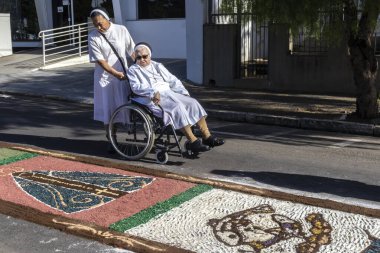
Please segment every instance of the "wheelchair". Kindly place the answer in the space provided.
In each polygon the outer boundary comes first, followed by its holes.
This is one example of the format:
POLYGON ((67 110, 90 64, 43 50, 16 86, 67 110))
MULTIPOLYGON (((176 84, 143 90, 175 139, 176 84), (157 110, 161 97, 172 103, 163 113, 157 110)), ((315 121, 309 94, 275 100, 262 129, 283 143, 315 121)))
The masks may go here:
POLYGON ((169 157, 168 153, 177 147, 177 152, 181 157, 185 154, 194 155, 185 147, 190 143, 186 140, 183 153, 180 143, 182 139, 183 135, 176 132, 174 128, 171 124, 165 126, 163 122, 164 111, 161 106, 158 105, 162 111, 162 118, 156 116, 145 106, 137 102, 132 99, 130 103, 121 106, 116 109, 112 115, 110 121, 108 131, 110 141, 113 147, 119 155, 128 160, 138 160, 149 154, 154 146, 155 150, 155 155, 156 161, 160 164, 166 164, 169 157))

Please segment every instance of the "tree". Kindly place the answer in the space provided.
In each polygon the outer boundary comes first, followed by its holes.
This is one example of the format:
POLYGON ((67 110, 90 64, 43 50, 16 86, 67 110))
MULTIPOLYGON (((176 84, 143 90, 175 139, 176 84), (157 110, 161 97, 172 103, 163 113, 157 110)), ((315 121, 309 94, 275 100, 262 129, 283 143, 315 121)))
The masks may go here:
POLYGON ((378 62, 372 44, 372 35, 376 25, 380 10, 380 0, 369 0, 363 1, 363 8, 361 11, 352 0, 344 0, 345 7, 344 12, 345 19, 343 21, 347 44, 349 54, 353 71, 354 82, 355 82, 357 92, 356 97, 356 108, 357 115, 361 118, 375 118, 378 113, 378 100, 379 92, 376 87, 376 80, 378 72, 378 62))
POLYGON ((378 72, 378 64, 372 42, 374 32, 380 12, 380 0, 273 0, 235 0, 238 2, 225 0, 220 6, 221 9, 228 10, 232 10, 235 6, 242 12, 246 11, 254 13, 259 20, 265 20, 269 22, 276 23, 288 24, 293 32, 302 27, 306 27, 310 33, 322 31, 323 36, 327 37, 330 43, 343 44, 347 47, 347 55, 350 60, 353 72, 353 77, 356 88, 356 113, 359 118, 368 119, 377 117, 379 108, 378 101, 379 92, 376 87, 376 80, 378 72), (328 22, 323 22, 323 27, 321 27, 321 14, 326 15, 328 22))

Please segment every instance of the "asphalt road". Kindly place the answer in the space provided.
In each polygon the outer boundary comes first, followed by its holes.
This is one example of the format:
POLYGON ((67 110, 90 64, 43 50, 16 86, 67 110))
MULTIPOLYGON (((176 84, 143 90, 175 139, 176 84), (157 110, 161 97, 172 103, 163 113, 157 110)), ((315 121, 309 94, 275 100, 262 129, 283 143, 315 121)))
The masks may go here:
MULTIPOLYGON (((223 180, 321 198, 327 198, 342 202, 378 208, 380 207, 380 138, 326 132, 310 131, 299 129, 219 121, 209 119, 209 128, 216 134, 226 139, 226 144, 200 155, 199 159, 188 159, 170 154, 168 165, 160 165, 155 163, 153 155, 136 162, 124 162, 194 176, 223 180)), ((102 124, 92 120, 92 107, 58 101, 1 95, 0 100, 0 141, 32 145, 41 148, 120 160, 117 155, 108 155, 106 151, 107 144, 102 124)), ((26 229, 15 227, 15 230, 8 229, 3 238, 10 241, 18 234, 23 233, 36 242, 49 240, 43 237, 38 239, 26 229)), ((0 227, 11 218, 0 216, 0 227)), ((15 249, 13 252, 32 252, 15 249)), ((3 239, 0 243, 0 252, 4 244, 3 239)))
POLYGON ((72 235, 67 234, 58 230, 53 229, 7 216, 0 214, 0 253, 51 253, 55 252, 62 253, 128 253, 133 251, 130 251, 116 248, 91 240, 85 239, 72 235))

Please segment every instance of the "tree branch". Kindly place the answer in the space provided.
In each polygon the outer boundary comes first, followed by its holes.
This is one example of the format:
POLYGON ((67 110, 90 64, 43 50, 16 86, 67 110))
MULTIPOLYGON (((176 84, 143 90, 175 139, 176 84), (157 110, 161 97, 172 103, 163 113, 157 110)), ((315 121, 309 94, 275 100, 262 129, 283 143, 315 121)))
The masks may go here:
POLYGON ((347 43, 349 47, 352 47, 355 43, 357 31, 358 22, 357 17, 358 13, 357 8, 353 0, 343 0, 344 6, 344 20, 345 34, 347 38, 347 43))

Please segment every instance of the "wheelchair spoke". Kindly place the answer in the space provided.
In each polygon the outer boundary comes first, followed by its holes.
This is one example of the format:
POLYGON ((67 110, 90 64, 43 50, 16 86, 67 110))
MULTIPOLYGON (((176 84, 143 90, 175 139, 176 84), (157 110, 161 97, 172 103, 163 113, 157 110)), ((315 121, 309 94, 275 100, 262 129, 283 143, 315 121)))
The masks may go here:
POLYGON ((119 154, 130 160, 136 160, 145 156, 151 149, 154 143, 154 139, 153 124, 148 114, 143 110, 137 106, 128 104, 118 108, 112 116, 110 124, 115 129, 116 134, 112 143, 119 154))

